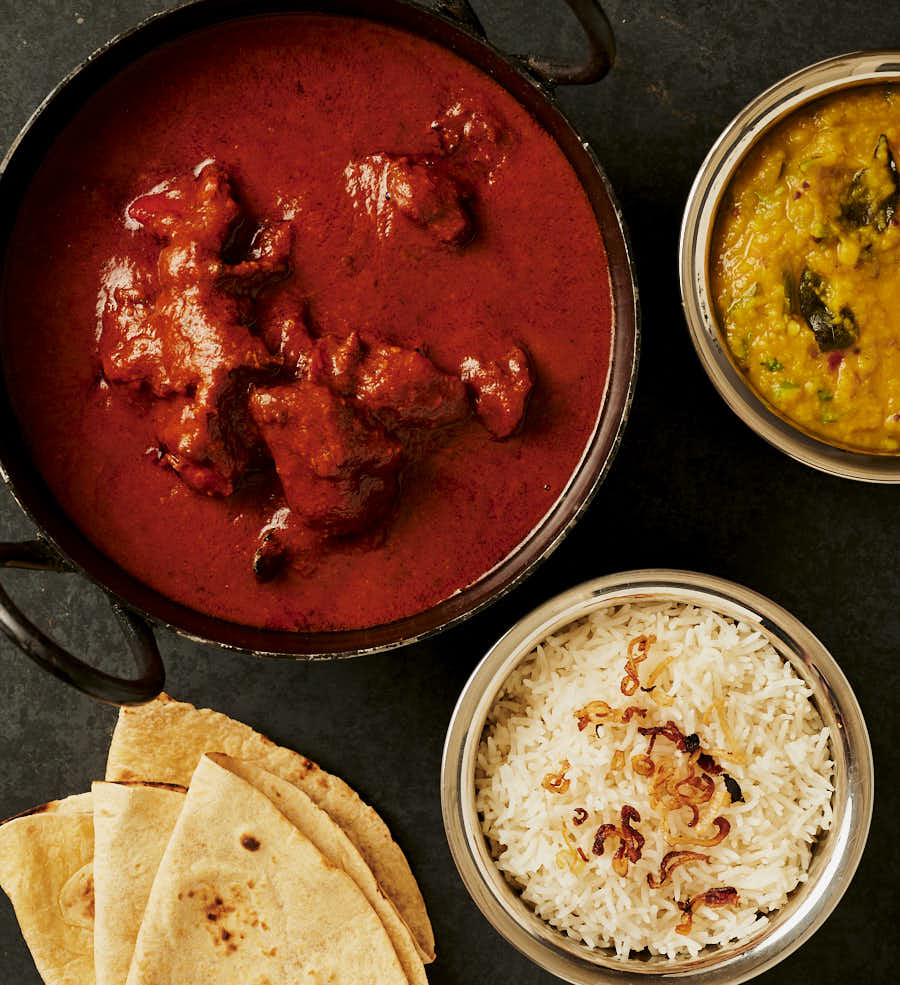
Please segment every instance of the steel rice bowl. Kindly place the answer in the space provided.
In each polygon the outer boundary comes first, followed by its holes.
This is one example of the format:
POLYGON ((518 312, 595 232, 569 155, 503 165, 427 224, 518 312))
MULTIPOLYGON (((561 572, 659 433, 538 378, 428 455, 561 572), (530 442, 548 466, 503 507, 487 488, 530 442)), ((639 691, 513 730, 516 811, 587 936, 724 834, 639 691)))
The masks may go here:
POLYGON ((622 573, 590 581, 553 598, 520 620, 488 652, 465 685, 451 719, 444 748, 441 784, 444 825, 452 855, 465 886, 482 913, 502 936, 540 967, 575 985, 625 982, 637 975, 649 983, 670 981, 675 977, 719 985, 733 985, 758 975, 790 954, 820 927, 846 891, 862 855, 870 824, 874 787, 872 752, 863 716, 847 680, 825 647, 805 626, 779 606, 755 592, 725 580, 695 573, 657 569, 622 573), (519 897, 491 858, 475 805, 475 763, 486 719, 508 676, 542 639, 577 619, 610 605, 651 601, 689 603, 744 622, 761 632, 811 690, 813 702, 829 731, 834 769, 833 824, 815 843, 806 881, 790 893, 787 902, 750 938, 719 947, 703 949, 696 958, 634 957, 619 959, 612 948, 593 949, 561 933, 535 914, 519 897))

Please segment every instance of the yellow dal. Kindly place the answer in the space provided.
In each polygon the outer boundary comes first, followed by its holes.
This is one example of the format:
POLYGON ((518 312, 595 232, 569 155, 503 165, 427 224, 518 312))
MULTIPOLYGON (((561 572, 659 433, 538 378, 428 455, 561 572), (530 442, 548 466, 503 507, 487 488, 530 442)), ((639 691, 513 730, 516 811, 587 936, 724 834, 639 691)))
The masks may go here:
POLYGON ((828 442, 888 454, 900 451, 900 212, 883 233, 870 226, 855 228, 841 216, 841 204, 856 172, 871 166, 880 135, 884 133, 900 167, 900 88, 865 86, 827 97, 795 113, 759 141, 738 169, 719 208, 711 255, 712 290, 719 321, 733 357, 757 392, 782 416, 828 442), (808 324, 795 305, 786 300, 785 273, 796 286, 806 265, 828 281, 828 306, 835 312, 848 305, 858 325, 858 339, 846 349, 822 353, 808 324))

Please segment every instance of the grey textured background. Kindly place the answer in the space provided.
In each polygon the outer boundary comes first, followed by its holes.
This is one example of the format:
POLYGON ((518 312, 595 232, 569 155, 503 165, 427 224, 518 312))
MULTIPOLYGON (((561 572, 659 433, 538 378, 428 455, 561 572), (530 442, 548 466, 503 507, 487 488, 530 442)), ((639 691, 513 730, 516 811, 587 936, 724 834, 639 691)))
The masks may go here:
MULTIPOLYGON (((760 980, 769 983, 891 982, 898 952, 897 743, 898 556, 897 491, 827 478, 792 462, 757 439, 719 400, 694 357, 681 314, 675 266, 678 225, 691 180, 713 139, 747 100, 787 73, 823 57, 859 48, 900 47, 900 10, 884 0, 685 3, 611 0, 606 6, 618 37, 619 55, 613 75, 598 86, 559 93, 562 104, 599 153, 622 202, 636 251, 644 315, 644 340, 638 394, 618 461, 586 518, 547 564, 522 587, 480 617, 430 643, 370 659, 321 665, 256 660, 160 634, 172 694, 244 719, 337 772, 383 813, 413 863, 435 923, 439 958, 429 974, 434 985, 552 981, 501 940, 480 916, 459 881, 447 851, 440 819, 438 772, 444 731, 460 687, 489 644, 529 608, 567 586, 602 573, 650 565, 691 568, 733 578, 774 598, 807 622, 832 650, 855 688, 872 730, 878 788, 872 836, 858 876, 836 913, 806 946, 760 980)), ((86 787, 101 775, 114 712, 74 693, 31 665, 4 638, 0 650, 0 817, 86 787)), ((164 0, 0 0, 0 146, 5 147, 49 88, 95 46, 167 4, 164 0)), ((2 584, 62 640, 106 666, 116 666, 119 642, 101 594, 76 577, 9 572, 2 584)), ((536 48, 561 54, 579 47, 579 31, 561 4, 527 0, 474 0, 493 38, 513 51, 536 48)), ((40 982, 5 898, 0 903, 0 982, 27 985, 40 982)), ((26 538, 30 527, 6 492, 0 489, 0 539, 26 538)))

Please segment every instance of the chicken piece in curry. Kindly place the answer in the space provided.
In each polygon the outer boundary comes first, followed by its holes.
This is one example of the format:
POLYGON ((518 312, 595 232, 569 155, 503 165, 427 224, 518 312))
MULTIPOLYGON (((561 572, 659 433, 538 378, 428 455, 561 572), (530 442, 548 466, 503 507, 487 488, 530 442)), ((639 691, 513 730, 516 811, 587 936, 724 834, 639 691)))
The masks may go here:
MULTIPOLYGON (((471 355, 452 371, 440 370, 423 351, 390 344, 369 325, 351 329, 345 337, 317 332, 295 282, 303 276, 290 265, 292 234, 288 222, 263 221, 246 240, 248 218, 240 207, 226 166, 207 160, 188 174, 170 177, 129 203, 124 219, 160 244, 155 270, 120 263, 118 268, 132 271, 131 280, 106 290, 99 347, 105 377, 109 382, 144 388, 167 404, 158 435, 158 460, 200 494, 230 496, 247 473, 275 470, 293 520, 325 539, 358 535, 388 522, 399 492, 405 435, 411 430, 447 428, 467 418, 474 410, 493 439, 506 439, 521 425, 534 381, 526 352, 514 344, 502 364, 471 355), (287 292, 276 290, 285 281, 291 282, 287 292)), ((405 222, 426 233, 435 248, 464 248, 475 232, 465 204, 474 195, 453 177, 440 156, 424 159, 376 154, 347 167, 375 203, 380 235, 390 235, 405 222)), ((268 551, 264 578, 275 577, 277 565, 289 559, 290 549, 282 543, 275 554, 268 525, 259 534, 268 551)))

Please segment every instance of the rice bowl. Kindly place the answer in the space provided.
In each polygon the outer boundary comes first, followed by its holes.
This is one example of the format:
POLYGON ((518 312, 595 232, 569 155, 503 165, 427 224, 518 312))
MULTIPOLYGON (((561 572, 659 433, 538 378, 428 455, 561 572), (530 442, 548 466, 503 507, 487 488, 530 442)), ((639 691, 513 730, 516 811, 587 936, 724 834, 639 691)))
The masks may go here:
MULTIPOLYGON (((617 985, 639 979, 647 985, 663 985, 676 977, 696 985, 737 985, 772 967, 805 942, 829 916, 848 887, 862 856, 870 823, 874 789, 871 747, 860 708, 846 679, 832 656, 807 627, 776 603, 740 585, 705 574, 664 569, 651 569, 607 575, 577 586, 545 602, 519 620, 487 652, 464 687, 448 727, 442 763, 442 803, 444 824, 451 853, 467 892, 494 929, 535 964, 573 985, 617 985), (476 807, 476 768, 479 748, 490 712, 509 677, 542 640, 599 609, 651 601, 664 605, 673 602, 707 608, 759 630, 812 691, 814 703, 830 736, 830 757, 833 761, 832 826, 817 837, 806 877, 789 895, 786 903, 760 922, 749 938, 673 958, 643 950, 623 958, 610 947, 592 947, 552 926, 529 906, 496 865, 476 807)), ((612 837, 605 844, 605 856, 593 861, 608 864, 618 842, 612 837)), ((661 736, 658 752, 671 756, 676 749, 661 736)), ((650 660, 640 665, 642 685, 647 686, 644 669, 654 665, 650 660)), ((618 822, 611 809, 606 816, 591 821, 618 822)), ((697 905, 697 928, 702 927, 703 906, 697 905)), ((635 826, 646 835, 648 826, 643 818, 635 826)))
POLYGON ((672 959, 752 936, 806 876, 815 839, 832 825, 832 765, 828 730, 810 699, 812 693, 758 629, 689 604, 649 602, 603 608, 555 632, 535 648, 510 675, 488 717, 476 764, 476 805, 497 866, 540 918, 591 947, 613 947, 620 958, 644 950, 672 959), (691 778, 704 779, 705 802, 686 826, 675 802, 671 811, 653 802, 651 770, 674 769, 671 789, 692 790, 687 768, 703 749, 717 752, 708 771, 691 770, 691 778), (638 812, 633 826, 644 840, 638 857, 621 876, 613 870, 612 844, 597 846, 595 833, 601 824, 616 824, 626 804, 638 812), (625 696, 623 672, 631 640, 651 640, 639 678, 650 687, 625 696), (669 741, 658 741, 648 762, 646 750, 654 729, 673 721, 683 736, 698 736, 701 744, 690 758, 669 741), (719 907, 695 906, 690 928, 684 929, 684 902, 721 887, 734 887, 737 902, 719 907), (626 722, 609 713, 579 728, 578 714, 592 701, 602 709, 633 709, 626 722), (698 855, 673 870, 663 886, 654 889, 662 861, 675 850, 698 855), (723 818, 729 832, 717 845, 695 845, 715 837, 714 819, 723 818), (567 763, 562 791, 540 781, 567 763), (722 776, 737 784, 734 803, 722 776))

